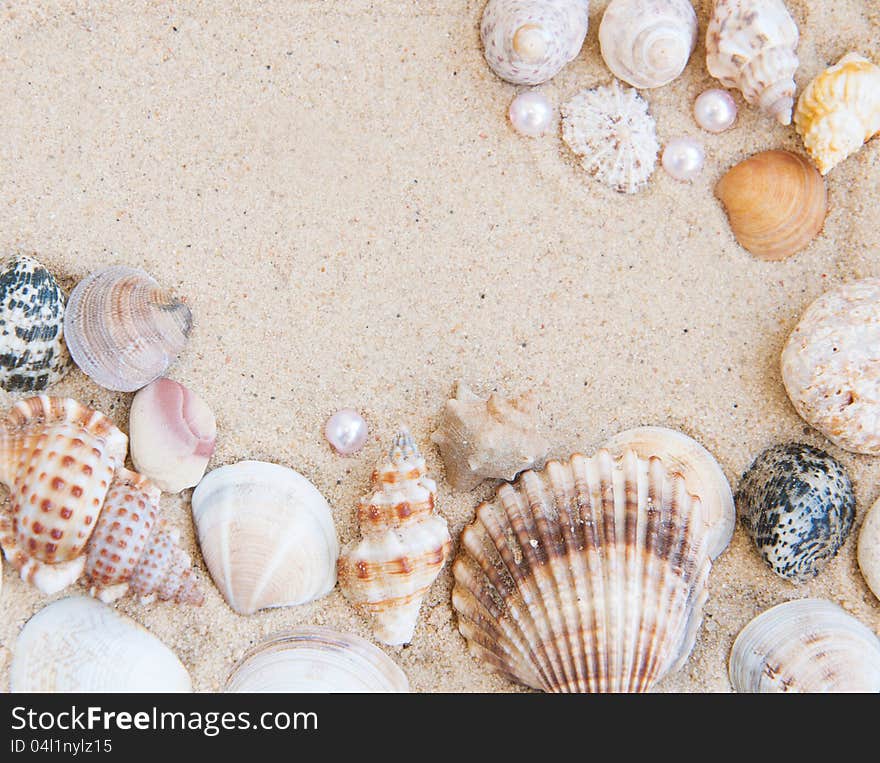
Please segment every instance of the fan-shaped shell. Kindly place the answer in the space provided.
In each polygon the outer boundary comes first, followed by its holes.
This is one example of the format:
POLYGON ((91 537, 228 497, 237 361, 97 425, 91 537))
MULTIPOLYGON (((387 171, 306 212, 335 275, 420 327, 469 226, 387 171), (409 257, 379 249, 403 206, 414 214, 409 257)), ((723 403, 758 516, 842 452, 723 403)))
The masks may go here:
POLYGON ((125 266, 113 266, 93 273, 79 283, 71 293, 65 315, 64 328, 68 348, 74 361, 84 373, 100 386, 116 391, 135 391, 161 376, 184 348, 192 326, 192 314, 185 304, 161 289, 156 281, 143 271, 125 266))
POLYGON ((93 531, 116 468, 124 462, 128 439, 107 417, 71 399, 39 396, 20 401, 0 423, 0 481, 9 488, 10 499, 0 511, 0 543, 7 558, 20 572, 22 579, 30 581, 46 594, 55 593, 76 580, 82 572, 85 561, 84 551, 93 531))
POLYGON ((715 193, 725 207, 731 228, 739 243, 750 252, 765 260, 782 260, 805 248, 821 232, 827 212, 827 199, 825 183, 822 177, 805 158, 787 151, 775 150, 759 153, 731 168, 716 185, 715 193))
POLYGON ((45 389, 62 378, 70 368, 70 357, 64 341, 63 324, 66 296, 50 272, 36 260, 27 256, 19 255, 8 259, 0 267, 0 386, 9 391, 37 392, 45 389))
POLYGON ((880 345, 880 278, 866 278, 848 283, 822 295, 806 310, 787 341, 781 356, 782 377, 787 393, 799 415, 838 446, 852 452, 880 456, 880 360, 875 349, 880 345))
POLYGON ((829 692, 880 692, 880 641, 870 629, 832 602, 821 599, 802 599, 777 605, 754 618, 740 633, 734 642, 729 661, 730 680, 737 691, 755 693, 799 692, 804 693, 829 692))
POLYGON ((486 61, 496 75, 509 82, 522 85, 536 85, 549 80, 567 63, 578 55, 587 32, 589 4, 587 0, 489 0, 484 10, 481 23, 481 35, 486 61))
POLYGON ((880 132, 880 67, 858 54, 848 53, 836 64, 815 77, 800 95, 794 117, 797 130, 804 142, 805 147, 824 175, 845 159, 860 149, 864 143, 880 132))
POLYGON ((712 454, 697 441, 680 432, 662 427, 647 426, 626 430, 611 438, 603 447, 615 456, 620 456, 627 450, 634 450, 641 459, 659 458, 671 474, 680 474, 684 479, 688 492, 700 499, 710 525, 709 538, 709 551, 712 558, 717 558, 728 546, 732 538, 736 523, 736 511, 733 493, 724 472, 712 454))
POLYGON ((784 125, 790 125, 796 87, 794 77, 799 63, 796 53, 799 36, 798 29, 782 0, 715 0, 714 12, 707 29, 706 44, 708 72, 726 87, 739 89, 748 103, 755 106, 784 125))
POLYGON ((31 618, 19 634, 10 671, 10 684, 12 692, 124 692, 129 693, 188 692, 192 690, 190 678, 185 668, 171 650, 136 622, 93 599, 86 597, 72 597, 57 601, 47 606, 31 618))
POLYGON ((256 461, 243 461, 213 470, 198 485, 192 496, 193 515, 204 560, 215 583, 231 608, 240 614, 251 614, 260 609, 301 604, 325 596, 335 585, 338 542, 329 505, 315 486, 301 474, 280 465, 256 461))
POLYGON ((563 139, 572 151, 579 156, 583 168, 602 183, 621 193, 634 193, 646 185, 654 170, 659 149, 654 119, 648 112, 648 105, 634 89, 622 87, 616 79, 610 85, 581 91, 561 107, 563 139))
POLYGON ((165 492, 174 493, 196 485, 204 474, 215 446, 216 424, 213 413, 203 400, 178 382, 165 378, 160 378, 140 390, 133 398, 130 415, 131 456, 136 469, 149 478, 165 492))
POLYGON ((459 555, 454 564, 453 607, 471 652, 495 670, 527 686, 553 692, 648 691, 664 674, 681 666, 692 649, 701 618, 711 564, 708 540, 709 527, 700 500, 688 494, 683 477, 669 473, 659 458, 641 459, 630 449, 618 460, 602 449, 591 459, 575 453, 567 463, 550 461, 542 472, 524 471, 514 485, 501 485, 494 499, 478 506, 475 522, 462 532, 459 555))
POLYGON ((601 54, 607 66, 616 77, 637 88, 656 88, 669 83, 682 73, 695 46, 697 34, 697 17, 689 0, 612 0, 604 13, 599 31, 601 54))
POLYGON ((354 693, 370 693, 409 692, 407 677, 386 654, 362 638, 321 627, 296 629, 270 638, 254 647, 236 664, 227 680, 224 691, 238 693, 354 693))

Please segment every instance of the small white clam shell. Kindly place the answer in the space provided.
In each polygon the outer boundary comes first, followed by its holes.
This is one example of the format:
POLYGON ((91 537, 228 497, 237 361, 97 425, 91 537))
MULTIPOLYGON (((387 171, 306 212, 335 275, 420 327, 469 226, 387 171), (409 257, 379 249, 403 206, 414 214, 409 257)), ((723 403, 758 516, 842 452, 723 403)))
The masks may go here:
POLYGON ((224 691, 230 693, 316 693, 368 693, 409 692, 407 677, 386 654, 362 638, 321 627, 298 629, 272 637, 252 649, 236 664, 227 680, 224 691))
POLYGON ((821 599, 801 599, 777 605, 754 618, 740 633, 734 642, 729 661, 730 681, 738 692, 756 693, 799 692, 804 693, 827 692, 880 692, 880 641, 871 630, 834 603, 821 599))
POLYGON ((256 461, 243 461, 213 470, 199 483, 192 496, 193 515, 204 560, 215 583, 231 608, 240 614, 251 614, 259 609, 302 604, 326 595, 335 585, 339 545, 329 505, 315 486, 301 474, 280 465, 256 461))
POLYGON ((192 691, 189 674, 175 654, 159 640, 136 622, 92 598, 77 596, 59 600, 45 607, 28 621, 18 637, 10 670, 10 684, 12 692, 135 692, 139 693, 192 691))
POLYGON ((858 542, 857 557, 860 570, 868 586, 877 598, 880 599, 880 499, 878 499, 868 513, 860 530, 858 542))

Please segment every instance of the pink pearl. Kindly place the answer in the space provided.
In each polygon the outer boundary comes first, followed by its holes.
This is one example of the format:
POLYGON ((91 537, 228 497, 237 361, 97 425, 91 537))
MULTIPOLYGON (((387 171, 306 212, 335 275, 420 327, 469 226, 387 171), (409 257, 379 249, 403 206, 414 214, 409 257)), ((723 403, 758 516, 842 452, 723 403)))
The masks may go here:
POLYGON ((697 124, 703 129, 712 133, 720 133, 731 127, 737 118, 737 107, 733 98, 726 90, 718 89, 711 89, 702 93, 696 100, 694 106, 694 114, 697 124))
POLYGON ((324 433, 329 444, 341 455, 351 455, 359 451, 365 444, 368 433, 367 423, 355 409, 345 408, 334 413, 326 422, 324 433))
POLYGON ((703 167, 705 156, 702 146, 699 142, 689 138, 676 138, 668 142, 664 149, 662 157, 662 165, 668 174, 677 180, 684 181, 690 181, 700 173, 703 167))

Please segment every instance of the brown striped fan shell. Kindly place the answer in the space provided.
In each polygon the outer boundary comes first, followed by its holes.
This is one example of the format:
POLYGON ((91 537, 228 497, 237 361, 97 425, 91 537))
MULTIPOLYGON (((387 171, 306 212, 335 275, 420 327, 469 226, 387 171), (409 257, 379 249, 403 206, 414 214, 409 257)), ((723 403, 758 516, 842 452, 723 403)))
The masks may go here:
POLYGON ((683 476, 668 471, 659 458, 643 459, 629 449, 616 459, 603 449, 590 459, 575 453, 568 462, 550 461, 542 472, 526 471, 514 483, 501 486, 494 499, 479 505, 474 523, 464 529, 454 567, 453 605, 458 614, 459 631, 466 637, 470 651, 496 671, 520 683, 549 692, 633 692, 650 690, 663 675, 682 666, 692 649, 701 619, 710 567, 709 523, 700 500, 687 492, 683 476))

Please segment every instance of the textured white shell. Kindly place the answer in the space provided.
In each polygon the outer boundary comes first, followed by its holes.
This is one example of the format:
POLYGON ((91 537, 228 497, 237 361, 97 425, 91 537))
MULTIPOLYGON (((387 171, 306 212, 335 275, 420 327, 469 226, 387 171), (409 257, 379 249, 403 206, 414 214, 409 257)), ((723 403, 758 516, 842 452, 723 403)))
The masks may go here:
POLYGON ((796 53, 799 36, 798 29, 782 0, 716 0, 713 16, 708 25, 706 40, 707 66, 709 73, 727 87, 739 89, 748 103, 757 107, 784 125, 790 125, 796 87, 794 76, 799 63, 796 53))
POLYGON ((562 106, 562 138, 572 151, 580 157, 582 167, 599 181, 616 191, 631 194, 645 186, 654 170, 659 149, 654 119, 648 112, 648 105, 634 89, 622 87, 616 79, 612 84, 582 91, 562 106))
POLYGON ((805 312, 786 343, 781 356, 782 377, 787 393, 800 416, 841 448, 861 454, 880 455, 880 355, 876 352, 880 344, 880 278, 867 278, 848 283, 819 297, 805 312))
POLYGON ((689 0, 612 0, 604 13, 599 31, 601 53, 606 64, 615 76, 636 88, 656 88, 669 83, 682 73, 696 44, 697 32, 697 20, 695 12, 689 0))
POLYGON ((10 687, 13 692, 188 692, 192 690, 190 678, 184 666, 172 651, 139 624, 102 603, 87 597, 71 597, 49 604, 29 620, 18 637, 10 670, 10 687))
POLYGON ((836 64, 814 78, 800 96, 795 113, 795 125, 808 151, 823 175, 856 151, 880 131, 880 68, 861 55, 849 53, 836 64))
POLYGON ((678 473, 683 477, 689 493, 700 498, 707 515, 710 526, 708 543, 710 556, 715 559, 726 549, 732 539, 736 523, 736 511, 732 489, 722 469, 712 454, 697 441, 682 433, 668 428, 648 426, 631 429, 617 434, 602 446, 614 455, 620 455, 627 449, 634 450, 642 459, 659 458, 671 473, 678 473))
POLYGON ((386 654, 362 638, 320 627, 298 629, 272 637, 254 647, 236 664, 227 680, 224 691, 230 693, 369 693, 409 692, 407 677, 386 654))
POLYGON ((868 586, 877 598, 880 599, 880 499, 878 499, 869 511, 864 521, 859 534, 857 552, 857 559, 860 570, 868 586))
POLYGON ((834 603, 821 599, 801 599, 777 605, 754 618, 740 633, 734 642, 729 661, 730 680, 737 692, 760 693, 796 692, 805 693, 830 692, 880 692, 880 641, 871 630, 834 603))
POLYGON ((567 63, 577 56, 583 44, 588 26, 589 0, 489 0, 484 10, 481 23, 481 35, 486 61, 495 74, 512 84, 535 85, 549 80, 567 63))
POLYGON ((256 461, 243 461, 213 470, 199 484, 192 496, 192 511, 204 560, 215 583, 232 609, 241 614, 250 614, 264 608, 302 604, 324 596, 335 586, 339 545, 329 505, 315 486, 301 474, 280 465, 256 461))

